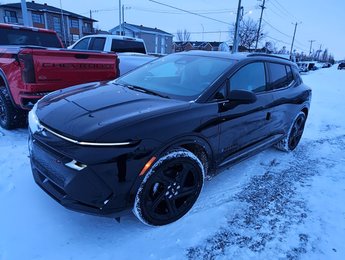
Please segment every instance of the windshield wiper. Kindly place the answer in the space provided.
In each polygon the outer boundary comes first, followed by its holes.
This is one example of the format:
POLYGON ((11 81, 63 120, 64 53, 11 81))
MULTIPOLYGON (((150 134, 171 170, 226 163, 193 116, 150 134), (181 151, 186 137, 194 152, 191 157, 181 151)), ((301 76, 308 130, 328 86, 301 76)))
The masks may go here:
POLYGON ((124 84, 124 86, 132 90, 134 90, 139 91, 144 93, 153 95, 158 96, 165 98, 170 99, 170 97, 165 95, 163 95, 151 90, 149 90, 145 88, 138 86, 126 84, 124 84))

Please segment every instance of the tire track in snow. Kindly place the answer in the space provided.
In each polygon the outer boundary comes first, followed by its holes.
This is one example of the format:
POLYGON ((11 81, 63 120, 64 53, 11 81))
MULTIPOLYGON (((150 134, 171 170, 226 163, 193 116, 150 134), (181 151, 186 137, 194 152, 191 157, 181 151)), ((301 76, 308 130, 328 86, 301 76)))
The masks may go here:
POLYGON ((233 199, 245 205, 244 209, 233 209, 239 211, 227 219, 227 226, 223 227, 216 233, 207 238, 203 245, 188 248, 186 254, 189 259, 212 259, 226 256, 231 258, 245 255, 249 257, 262 255, 266 249, 271 256, 296 259, 309 250, 314 252, 318 250, 308 234, 304 233, 294 234, 294 246, 285 245, 289 232, 303 223, 308 217, 308 205, 299 193, 299 189, 310 185, 311 178, 316 175, 322 174, 320 167, 333 168, 338 162, 321 156, 318 152, 324 145, 328 145, 334 150, 344 153, 345 149, 345 135, 337 137, 320 139, 315 141, 305 140, 292 154, 292 160, 274 159, 268 164, 266 172, 262 175, 254 176, 233 199))

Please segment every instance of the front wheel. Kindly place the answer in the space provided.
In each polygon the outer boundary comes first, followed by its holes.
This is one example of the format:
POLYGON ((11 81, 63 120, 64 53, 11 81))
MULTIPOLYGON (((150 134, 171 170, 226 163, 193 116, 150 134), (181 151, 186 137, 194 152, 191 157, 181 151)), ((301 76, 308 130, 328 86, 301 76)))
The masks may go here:
POLYGON ((185 215, 192 207, 200 194, 204 181, 204 169, 202 164, 196 156, 188 150, 182 149, 174 150, 157 160, 145 177, 141 185, 138 190, 135 201, 133 211, 137 218, 145 224, 155 226, 165 225, 173 222, 185 215))
POLYGON ((296 117, 293 122, 286 136, 278 143, 277 143, 275 147, 280 150, 285 151, 293 151, 297 146, 302 136, 304 129, 306 120, 306 116, 304 112, 300 112, 296 117))

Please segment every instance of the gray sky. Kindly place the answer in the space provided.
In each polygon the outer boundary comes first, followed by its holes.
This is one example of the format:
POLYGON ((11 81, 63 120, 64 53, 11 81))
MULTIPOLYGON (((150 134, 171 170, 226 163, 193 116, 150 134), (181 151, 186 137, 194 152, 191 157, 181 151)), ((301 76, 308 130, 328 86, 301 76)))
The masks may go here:
MULTIPOLYGON (((310 45, 309 40, 314 40, 313 49, 326 48, 335 55, 335 59, 345 59, 345 0, 266 0, 266 8, 264 12, 264 29, 268 36, 264 41, 276 41, 278 49, 285 45, 290 50, 294 27, 292 23, 299 22, 294 49, 308 53, 310 45)), ((153 3, 148 0, 122 0, 122 4, 126 5, 125 16, 125 22, 159 28, 173 34, 179 29, 186 29, 191 32, 191 40, 220 41, 231 40, 228 32, 230 25, 235 22, 238 0, 159 0, 157 1, 199 13, 226 22, 222 23, 185 13, 153 3)), ((118 25, 118 0, 86 0, 80 1, 62 0, 62 8, 88 17, 91 9, 93 18, 99 21, 95 26, 101 29, 108 30, 118 25)), ((261 9, 257 6, 263 2, 256 0, 241 0, 244 8, 245 17, 250 17, 255 20, 259 19, 261 9)), ((37 3, 46 3, 57 7, 61 6, 59 0, 36 0, 37 3)), ((20 2, 19 0, 0 0, 2 4, 7 3, 20 2)))

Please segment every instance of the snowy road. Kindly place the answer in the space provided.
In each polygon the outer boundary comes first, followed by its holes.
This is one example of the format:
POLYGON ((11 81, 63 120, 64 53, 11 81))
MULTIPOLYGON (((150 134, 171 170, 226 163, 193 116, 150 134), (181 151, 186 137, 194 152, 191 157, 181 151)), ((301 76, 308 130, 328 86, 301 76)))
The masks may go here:
POLYGON ((90 216, 68 211, 51 199, 34 184, 29 164, 27 148, 27 131, 23 129, 11 132, 0 129, 0 260, 39 259, 208 259, 267 259, 271 258, 304 259, 345 259, 345 101, 345 71, 339 71, 334 68, 319 70, 303 76, 304 82, 313 88, 313 96, 312 105, 304 135, 299 146, 294 152, 289 154, 272 149, 267 150, 225 171, 207 182, 200 198, 190 213, 180 221, 164 227, 156 228, 145 227, 132 216, 124 217, 120 224, 111 219, 90 216))

